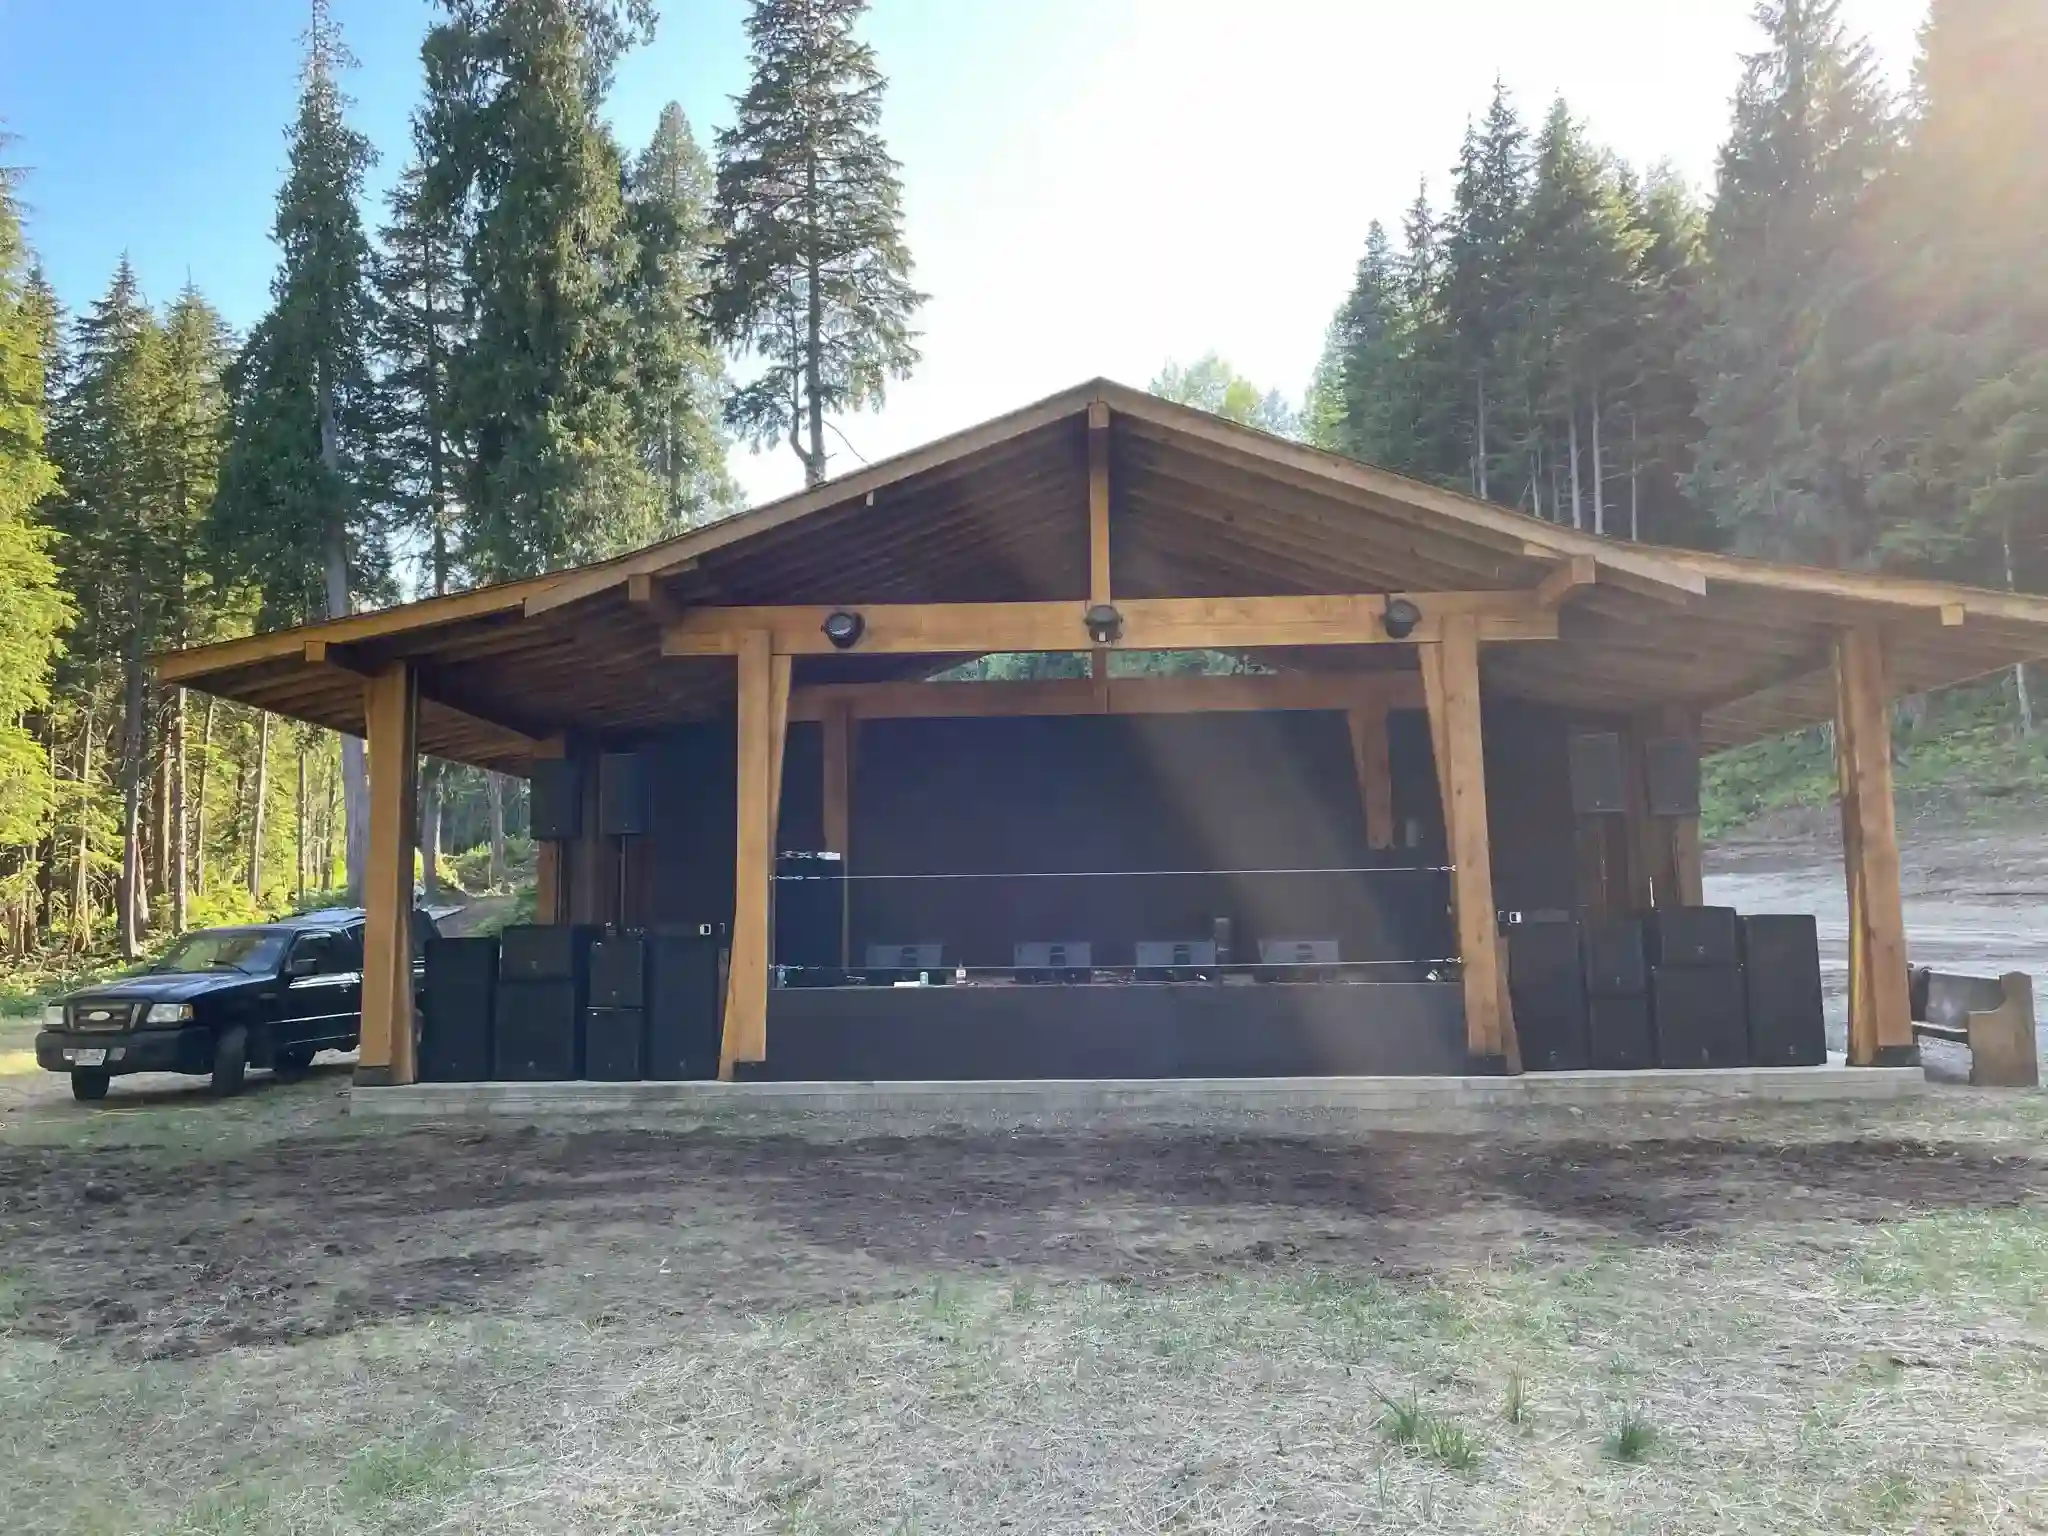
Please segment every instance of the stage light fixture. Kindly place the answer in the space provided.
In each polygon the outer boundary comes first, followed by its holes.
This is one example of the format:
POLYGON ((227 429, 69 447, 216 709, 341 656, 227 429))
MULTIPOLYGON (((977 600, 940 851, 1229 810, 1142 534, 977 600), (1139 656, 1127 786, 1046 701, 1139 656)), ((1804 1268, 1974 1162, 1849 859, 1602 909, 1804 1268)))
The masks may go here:
POLYGON ((1397 597, 1387 603, 1382 618, 1382 628, 1390 639, 1397 641, 1406 640, 1419 625, 1422 619, 1422 613, 1419 607, 1409 599, 1397 597))
POLYGON ((849 650, 858 643, 864 633, 865 619, 857 612, 840 609, 832 612, 820 628, 834 649, 849 650))
POLYGON ((1109 604, 1098 604, 1089 608, 1084 617, 1084 623, 1091 638, 1097 645, 1108 645, 1122 638, 1123 617, 1117 608, 1109 604))

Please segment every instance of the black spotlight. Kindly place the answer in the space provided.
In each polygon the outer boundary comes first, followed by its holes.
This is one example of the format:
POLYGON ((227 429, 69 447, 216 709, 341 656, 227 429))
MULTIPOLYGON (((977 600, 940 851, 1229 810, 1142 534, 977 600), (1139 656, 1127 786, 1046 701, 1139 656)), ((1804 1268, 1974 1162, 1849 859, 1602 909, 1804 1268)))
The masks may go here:
POLYGON ((1123 617, 1117 608, 1109 604, 1098 604, 1091 607, 1084 616, 1084 623, 1092 640, 1099 645, 1111 644, 1120 639, 1122 634, 1123 617))
POLYGON ((842 609, 833 611, 822 624, 822 631, 832 646, 839 650, 848 650, 857 644, 865 630, 865 619, 858 613, 842 609))
POLYGON ((1412 634, 1421 622, 1422 613, 1419 607, 1409 599, 1397 597, 1387 603, 1382 618, 1382 627, 1389 638, 1396 641, 1404 640, 1412 634))

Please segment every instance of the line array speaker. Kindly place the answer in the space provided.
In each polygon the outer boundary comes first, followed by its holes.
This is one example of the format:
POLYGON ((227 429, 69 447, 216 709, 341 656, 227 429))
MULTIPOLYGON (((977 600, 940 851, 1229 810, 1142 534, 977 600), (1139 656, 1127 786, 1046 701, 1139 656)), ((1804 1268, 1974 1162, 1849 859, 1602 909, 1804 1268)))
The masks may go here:
POLYGON ((572 758, 535 759, 532 765, 529 802, 531 835, 538 841, 571 841, 581 836, 583 788, 580 764, 572 758))
POLYGON ((648 797, 644 756, 638 753, 608 753, 599 758, 598 811, 601 834, 608 836, 641 836, 648 831, 648 797))
POLYGON ((492 1072, 492 1034, 499 942, 493 937, 433 937, 427 939, 419 1056, 421 1078, 429 1082, 486 1081, 492 1072))
POLYGON ((1580 732, 1570 736, 1568 750, 1570 784, 1574 814, 1579 815, 1622 814, 1625 810, 1625 760, 1621 736, 1610 732, 1580 732))
POLYGON ((1745 916, 1741 925, 1751 1063, 1760 1066, 1821 1065, 1826 1060, 1823 990, 1815 918, 1810 914, 1778 915, 1745 916))

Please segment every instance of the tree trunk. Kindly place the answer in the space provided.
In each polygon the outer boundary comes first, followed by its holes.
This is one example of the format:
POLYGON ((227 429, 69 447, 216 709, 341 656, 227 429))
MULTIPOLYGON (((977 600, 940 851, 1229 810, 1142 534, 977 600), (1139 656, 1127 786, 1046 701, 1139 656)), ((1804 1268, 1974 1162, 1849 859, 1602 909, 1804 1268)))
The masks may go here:
POLYGON ((497 772, 486 770, 485 780, 489 820, 488 882, 493 891, 502 887, 506 878, 506 862, 504 802, 504 780, 497 772))
POLYGON ((171 747, 168 710, 160 706, 169 701, 160 701, 156 731, 154 781, 152 787, 152 832, 148 852, 149 881, 148 888, 153 910, 160 914, 170 905, 171 823, 171 747))
POLYGON ((1488 500, 1488 463, 1487 394, 1485 386, 1485 371, 1483 365, 1476 370, 1475 483, 1479 499, 1488 500))
POLYGON ((122 799, 122 863, 117 895, 118 936, 122 957, 131 960, 139 956, 143 909, 143 874, 140 843, 143 765, 146 755, 146 698, 142 627, 139 619, 141 600, 139 579, 131 590, 131 613, 137 616, 131 631, 125 668, 120 783, 122 799))
MULTIPOLYGON (((368 805, 364 745, 359 737, 344 735, 340 744, 345 822, 346 881, 351 901, 360 902, 368 835, 368 805)), ((338 523, 330 529, 325 557, 326 604, 329 617, 345 616, 350 610, 346 540, 346 530, 338 523)))
POLYGON ((258 737, 247 871, 247 888, 252 903, 261 903, 261 882, 266 818, 268 749, 271 731, 271 714, 266 710, 258 710, 258 737))
POLYGON ((84 718, 78 779, 77 812, 78 819, 70 913, 70 947, 74 953, 86 949, 90 943, 89 884, 90 862, 89 823, 92 794, 93 749, 96 724, 97 694, 90 701, 84 718))
POLYGON ((420 808, 418 842, 422 863, 422 877, 425 894, 429 900, 438 900, 441 893, 438 859, 441 833, 444 763, 430 758, 423 766, 419 778, 420 808))
MULTIPOLYGON (((327 778, 328 797, 327 818, 328 829, 325 859, 326 881, 331 884, 334 869, 334 851, 333 842, 336 827, 343 822, 343 807, 340 802, 341 777, 331 765, 327 778)), ((344 847, 344 867, 346 863, 346 848, 344 847)), ((348 740, 344 736, 343 745, 348 740)))
POLYGON ((170 723, 171 753, 171 836, 170 843, 172 928, 182 933, 188 924, 189 892, 189 866, 186 739, 186 697, 184 688, 175 688, 173 693, 170 723))
POLYGON ((298 740, 297 763, 295 837, 295 884, 298 903, 304 905, 309 886, 308 875, 308 826, 309 812, 307 756, 303 732, 298 740))
POLYGON ((807 159, 806 236, 808 313, 805 358, 805 385, 808 411, 809 453, 806 462, 807 486, 815 486, 826 479, 828 459, 825 451, 822 364, 823 332, 822 265, 820 254, 820 233, 817 226, 818 168, 815 155, 807 159))
POLYGON ((203 715, 199 764, 195 789, 194 850, 192 890, 195 895, 203 896, 205 888, 207 848, 207 786, 213 750, 217 700, 209 694, 203 715))
POLYGON ((1597 536, 1605 534, 1604 476, 1604 463, 1602 453, 1600 398, 1597 389, 1593 394, 1591 405, 1591 423, 1593 530, 1597 536))
POLYGON ((1570 487, 1572 506, 1572 526, 1576 529, 1583 529, 1582 496, 1575 396, 1570 401, 1569 448, 1570 487))
MULTIPOLYGON (((2016 702, 2022 737, 2031 737, 2036 729, 2026 661, 2016 662, 2013 668, 2016 702)), ((2008 592, 2017 591, 2011 520, 2009 515, 2002 528, 2002 548, 2005 585, 2008 592)))

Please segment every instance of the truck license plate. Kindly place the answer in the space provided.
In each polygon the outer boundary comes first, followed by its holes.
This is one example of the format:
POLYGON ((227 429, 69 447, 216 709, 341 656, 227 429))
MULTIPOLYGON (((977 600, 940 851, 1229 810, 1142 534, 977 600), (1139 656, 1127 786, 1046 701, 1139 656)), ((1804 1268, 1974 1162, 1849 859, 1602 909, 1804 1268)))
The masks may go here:
POLYGON ((106 1065, 107 1053, 104 1048, 91 1048, 89 1049, 79 1049, 69 1054, 74 1065, 82 1067, 96 1067, 106 1065))

